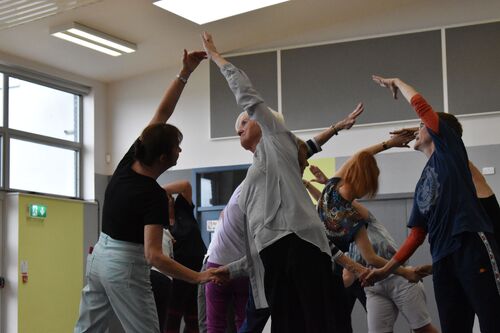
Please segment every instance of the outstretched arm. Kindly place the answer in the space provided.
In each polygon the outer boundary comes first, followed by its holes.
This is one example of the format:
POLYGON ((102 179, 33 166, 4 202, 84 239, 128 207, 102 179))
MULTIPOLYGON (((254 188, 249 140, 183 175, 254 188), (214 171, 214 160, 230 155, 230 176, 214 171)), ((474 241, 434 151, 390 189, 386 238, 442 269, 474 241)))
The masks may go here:
POLYGON ((264 134, 282 131, 286 130, 283 123, 275 118, 272 113, 265 104, 261 96, 255 89, 247 76, 244 72, 233 65, 220 55, 215 46, 212 36, 205 31, 202 35, 203 46, 209 58, 219 67, 236 99, 238 105, 244 109, 252 119, 258 122, 264 134))
POLYGON ((313 185, 312 185, 311 181, 310 181, 303 179, 303 182, 306 188, 312 197, 318 202, 321 197, 321 191, 313 185))
POLYGON ((338 132, 345 129, 346 130, 350 129, 355 123, 357 118, 364 110, 364 105, 360 102, 356 107, 347 117, 340 121, 332 125, 314 137, 315 142, 320 146, 324 145, 333 136, 338 134, 338 132))
POLYGON ((146 259, 149 264, 159 269, 163 273, 172 277, 186 281, 190 283, 204 283, 210 281, 218 283, 225 279, 226 275, 222 272, 216 272, 215 269, 208 269, 202 272, 196 272, 184 266, 172 259, 164 255, 162 249, 162 240, 163 234, 161 225, 146 225, 144 228, 144 254, 146 259))
POLYGON ((221 56, 216 47, 213 40, 212 35, 207 32, 203 32, 202 35, 202 40, 204 48, 208 58, 213 61, 220 68, 229 63, 225 58, 221 56))
MULTIPOLYGON (((359 250, 361 255, 366 262, 370 265, 379 268, 383 266, 389 261, 379 256, 378 256, 373 247, 368 236, 367 228, 361 228, 358 232, 355 237, 355 241, 356 245, 359 250)), ((399 267, 395 270, 395 274, 399 275, 411 282, 416 282, 423 277, 411 269, 404 267, 399 267)), ((370 217, 370 213, 368 209, 362 204, 356 200, 352 201, 352 205, 363 219, 368 220, 370 217)))
POLYGON ((369 269, 354 261, 346 255, 342 254, 334 260, 345 269, 355 275, 357 279, 363 280, 368 275, 370 271, 369 269))
MULTIPOLYGON (((359 153, 363 152, 367 152, 372 155, 374 155, 378 153, 391 148, 400 147, 409 147, 408 143, 415 138, 415 132, 407 131, 403 131, 399 130, 401 131, 391 132, 392 136, 387 140, 365 148, 359 151, 350 158, 352 159, 359 153)), ((345 167, 349 164, 346 161, 335 174, 336 178, 337 177, 343 178, 346 171, 345 167)))
MULTIPOLYGON (((358 232, 355 237, 355 242, 363 258, 367 263, 369 265, 379 268, 384 267, 389 261, 377 255, 374 250, 372 245, 369 240, 366 228, 361 228, 358 232)), ((402 266, 398 266, 392 271, 396 274, 401 276, 411 282, 418 282, 422 277, 413 270, 407 268, 402 266)))
MULTIPOLYGON (((426 232, 423 228, 419 227, 412 227, 410 234, 405 241, 396 254, 382 267, 371 271, 364 280, 363 285, 370 285, 385 278, 397 270, 416 250, 423 242, 426 236, 426 232)), ((419 274, 423 277, 427 274, 419 274)))
POLYGON ((397 94, 400 90, 405 98, 414 108, 422 122, 435 133, 439 133, 439 119, 437 113, 432 108, 415 89, 398 78, 384 78, 373 74, 372 79, 381 86, 389 89, 392 93, 394 99, 397 99, 397 94))
POLYGON ((169 119, 173 112, 188 79, 191 74, 197 67, 202 60, 206 58, 206 53, 203 51, 194 51, 188 52, 184 49, 183 58, 183 66, 178 76, 170 85, 167 89, 154 115, 149 124, 164 123, 169 119))
POLYGON ((371 146, 361 150, 361 151, 365 151, 373 155, 375 155, 381 152, 389 149, 398 147, 403 148, 409 148, 409 144, 415 137, 415 131, 403 131, 399 131, 391 132, 391 137, 387 140, 377 144, 371 146))

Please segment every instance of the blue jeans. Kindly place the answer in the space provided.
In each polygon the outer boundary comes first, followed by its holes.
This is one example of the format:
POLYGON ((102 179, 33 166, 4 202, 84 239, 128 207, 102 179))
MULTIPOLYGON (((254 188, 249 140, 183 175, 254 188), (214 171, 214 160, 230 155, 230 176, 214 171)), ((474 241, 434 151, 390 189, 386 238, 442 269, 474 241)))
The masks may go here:
POLYGON ((104 332, 108 327, 109 320, 114 312, 126 332, 149 333, 159 333, 159 323, 153 294, 150 281, 150 267, 144 258, 144 245, 115 240, 102 232, 92 254, 88 256, 86 273, 87 285, 83 288, 80 306, 80 314, 74 330, 75 333, 86 332, 104 332))

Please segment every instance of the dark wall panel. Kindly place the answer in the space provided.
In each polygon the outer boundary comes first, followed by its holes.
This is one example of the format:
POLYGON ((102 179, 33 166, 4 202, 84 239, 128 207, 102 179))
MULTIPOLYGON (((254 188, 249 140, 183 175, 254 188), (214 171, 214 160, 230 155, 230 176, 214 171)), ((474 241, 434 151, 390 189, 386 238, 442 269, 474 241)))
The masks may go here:
MULTIPOLYGON (((225 79, 217 66, 211 63, 210 68, 210 115, 211 138, 227 137, 236 135, 235 133, 234 124, 237 117, 242 110, 237 106, 234 96, 229 88, 225 79)), ((276 110, 278 105, 277 90, 277 51, 271 52, 233 57, 226 58, 239 68, 245 71, 256 89, 262 96, 267 105, 276 110)))
POLYGON ((496 111, 500 111, 500 101, 499 97, 500 89, 500 22, 446 29, 446 48, 449 106, 449 112, 456 114, 466 114, 496 111))
POLYGON ((321 128, 329 126, 331 122, 339 120, 354 108, 355 104, 360 101, 364 101, 366 110, 358 122, 362 124, 410 119, 416 119, 415 115, 403 98, 393 102, 388 91, 377 86, 371 79, 372 74, 390 77, 397 76, 417 87, 432 105, 438 110, 442 110, 443 104, 441 45, 440 30, 416 33, 295 49, 282 51, 282 110, 288 127, 293 130, 302 129, 321 128))

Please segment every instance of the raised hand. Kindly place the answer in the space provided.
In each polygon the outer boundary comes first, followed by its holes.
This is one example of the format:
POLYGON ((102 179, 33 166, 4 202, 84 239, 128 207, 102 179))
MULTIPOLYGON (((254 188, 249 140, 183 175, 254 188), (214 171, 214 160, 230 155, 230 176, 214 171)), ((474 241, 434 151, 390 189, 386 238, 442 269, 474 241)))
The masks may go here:
POLYGON ((362 102, 358 103, 356 107, 347 117, 340 121, 336 123, 334 127, 338 131, 345 129, 350 129, 355 123, 358 116, 364 111, 364 106, 362 102))
POLYGON ((328 180, 328 178, 322 171, 320 168, 314 165, 310 165, 309 169, 313 175, 314 175, 315 179, 312 179, 311 182, 316 182, 322 184, 326 184, 328 180))
POLYGON ((202 60, 207 58, 207 55, 205 51, 193 51, 189 52, 185 49, 184 48, 183 59, 183 72, 188 75, 192 73, 197 67, 202 60))
POLYGON ((388 88, 392 93, 394 99, 397 99, 398 89, 398 88, 395 83, 396 78, 384 78, 379 76, 373 75, 372 74, 372 79, 381 86, 384 87, 388 88))
POLYGON ((392 132, 389 133, 393 135, 404 134, 408 134, 413 133, 415 136, 415 134, 419 129, 419 127, 412 127, 410 128, 404 128, 392 131, 392 132))
POLYGON ((218 54, 218 52, 212 38, 211 34, 207 32, 203 32, 201 36, 202 38, 203 46, 208 57, 211 58, 216 54, 218 54))
POLYGON ((408 143, 415 139, 416 131, 406 130, 402 129, 404 130, 400 130, 392 132, 391 131, 392 136, 391 137, 387 142, 391 147, 409 147, 408 143))

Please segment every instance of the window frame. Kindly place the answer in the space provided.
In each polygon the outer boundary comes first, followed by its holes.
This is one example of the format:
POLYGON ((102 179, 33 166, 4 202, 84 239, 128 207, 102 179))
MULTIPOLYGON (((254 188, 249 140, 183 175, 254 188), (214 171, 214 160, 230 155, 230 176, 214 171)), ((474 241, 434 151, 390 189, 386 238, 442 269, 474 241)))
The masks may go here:
POLYGON ((1 155, 2 161, 0 169, 1 175, 0 182, 1 180, 0 188, 5 191, 10 192, 37 193, 58 197, 82 199, 83 195, 82 191, 83 185, 82 168, 83 170, 83 128, 84 96, 89 94, 90 87, 41 73, 16 67, 8 67, 0 64, 0 73, 3 74, 3 126, 0 126, 0 135, 2 148, 1 155), (78 133, 76 142, 33 133, 15 129, 9 128, 9 78, 13 78, 22 80, 42 86, 59 90, 76 96, 78 104, 76 114, 78 124, 77 129, 78 133), (43 192, 31 191, 28 189, 16 189, 10 187, 10 139, 15 139, 37 144, 75 151, 75 196, 70 196, 43 192))

